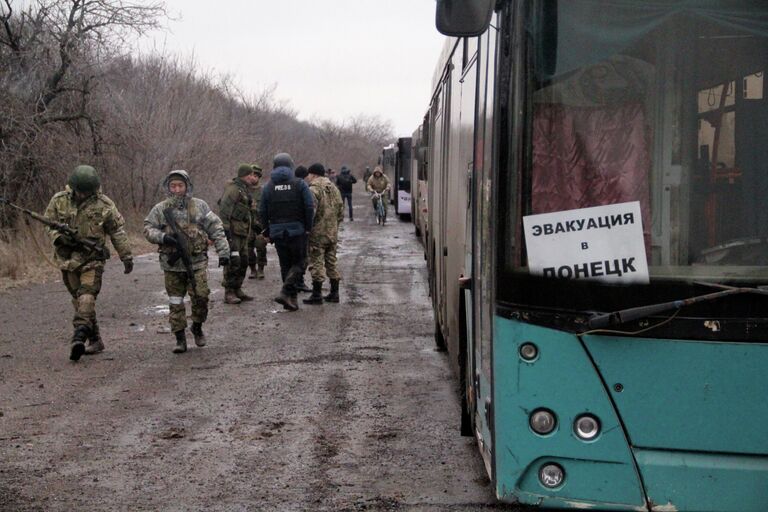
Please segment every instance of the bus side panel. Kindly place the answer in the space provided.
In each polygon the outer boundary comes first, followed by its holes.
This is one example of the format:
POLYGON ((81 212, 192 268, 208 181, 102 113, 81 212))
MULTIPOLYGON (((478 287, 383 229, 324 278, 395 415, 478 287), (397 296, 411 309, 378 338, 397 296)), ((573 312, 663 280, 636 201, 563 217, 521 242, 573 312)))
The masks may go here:
POLYGON ((546 504, 562 508, 600 508, 622 510, 645 510, 645 498, 629 444, 608 393, 585 348, 575 335, 498 316, 495 320, 494 341, 494 416, 496 477, 497 493, 500 499, 510 501, 516 498, 526 504, 546 504), (574 423, 577 417, 586 413, 599 417, 602 432, 592 441, 583 441, 574 434, 574 423), (560 465, 565 471, 564 483, 556 489, 547 489, 539 482, 539 472, 542 466, 553 463, 560 465), (545 435, 536 434, 530 426, 531 414, 542 409, 550 410, 557 420, 554 431, 545 435), (520 357, 520 345, 533 342, 538 350, 538 356, 530 363, 520 357), (559 454, 553 458, 547 454, 559 454))

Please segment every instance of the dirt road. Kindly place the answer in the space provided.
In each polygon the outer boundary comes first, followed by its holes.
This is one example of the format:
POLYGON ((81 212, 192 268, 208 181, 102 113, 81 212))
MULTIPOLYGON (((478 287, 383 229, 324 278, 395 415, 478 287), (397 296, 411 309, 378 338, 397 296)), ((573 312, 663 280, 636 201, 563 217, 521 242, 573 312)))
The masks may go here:
POLYGON ((423 257, 410 225, 394 221, 380 229, 368 214, 368 203, 358 196, 357 222, 344 222, 339 260, 344 274, 341 305, 304 306, 296 313, 285 312, 271 300, 279 289, 277 258, 271 246, 265 281, 247 280, 244 288, 258 300, 237 306, 222 304, 221 270, 211 266, 212 304, 207 330, 208 346, 172 355, 173 339, 167 328, 167 300, 156 255, 138 257, 134 273, 125 277, 117 260, 109 261, 97 313, 108 350, 72 364, 68 359, 71 309, 69 298, 61 282, 33 286, 0 295, 0 511, 57 510, 438 510, 467 511, 497 508, 472 439, 458 436, 459 406, 445 355, 435 351, 423 257))

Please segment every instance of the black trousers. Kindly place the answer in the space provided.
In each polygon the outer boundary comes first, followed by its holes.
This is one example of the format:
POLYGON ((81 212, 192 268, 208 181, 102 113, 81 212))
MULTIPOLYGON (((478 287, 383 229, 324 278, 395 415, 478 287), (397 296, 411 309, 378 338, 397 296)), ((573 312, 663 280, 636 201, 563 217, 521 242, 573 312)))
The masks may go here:
POLYGON ((303 280, 303 276, 306 264, 307 250, 307 235, 296 236, 274 241, 279 260, 283 286, 282 290, 284 294, 291 296, 297 295, 297 285, 303 280))
POLYGON ((347 193, 342 192, 341 195, 343 204, 345 202, 349 203, 348 204, 349 218, 352 219, 353 217, 352 198, 352 194, 351 192, 347 193))

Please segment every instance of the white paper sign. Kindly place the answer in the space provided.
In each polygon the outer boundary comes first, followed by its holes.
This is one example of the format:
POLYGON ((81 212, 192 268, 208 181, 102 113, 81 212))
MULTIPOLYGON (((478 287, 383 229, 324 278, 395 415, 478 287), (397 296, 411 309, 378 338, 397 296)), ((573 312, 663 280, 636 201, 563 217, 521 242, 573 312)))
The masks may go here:
POLYGON ((618 204, 526 216, 523 219, 530 274, 567 279, 587 279, 615 283, 649 283, 649 276, 643 234, 641 210, 639 201, 618 204))

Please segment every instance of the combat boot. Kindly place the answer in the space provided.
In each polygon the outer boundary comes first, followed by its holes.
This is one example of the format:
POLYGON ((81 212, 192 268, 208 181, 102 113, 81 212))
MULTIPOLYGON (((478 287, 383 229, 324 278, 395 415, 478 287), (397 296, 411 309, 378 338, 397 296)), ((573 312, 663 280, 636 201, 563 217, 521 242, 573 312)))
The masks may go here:
POLYGON ((187 344, 186 339, 185 330, 181 330, 174 333, 176 338, 176 345, 173 350, 173 353, 183 353, 187 351, 187 344))
POLYGON ((239 289, 234 290, 234 292, 237 298, 244 302, 246 301, 250 301, 254 300, 252 296, 247 295, 241 288, 237 288, 239 289))
POLYGON ((250 273, 248 277, 250 279, 255 279, 259 276, 258 275, 257 269, 255 264, 251 264, 250 266, 249 264, 250 272, 250 273))
POLYGON ((94 323, 93 327, 88 338, 88 343, 83 354, 88 355, 92 355, 101 352, 105 349, 105 346, 100 335, 98 324, 94 323))
POLYGON ((307 293, 312 292, 312 289, 307 286, 305 280, 304 276, 302 276, 301 282, 296 285, 296 290, 300 292, 304 292, 307 293))
POLYGON ((82 325, 76 327, 73 335, 70 356, 70 360, 74 361, 78 361, 85 351, 85 342, 90 332, 87 326, 82 325))
POLYGON ((276 296, 274 300, 278 303, 282 305, 285 309, 290 311, 294 311, 298 310, 298 306, 295 301, 296 299, 288 295, 281 291, 280 295, 276 296))
POLYGON ((257 277, 259 279, 263 279, 265 278, 264 269, 264 265, 258 265, 257 274, 256 278, 257 277))
POLYGON ((243 301, 239 298, 236 293, 235 290, 230 289, 226 289, 225 291, 225 295, 224 302, 227 304, 239 304, 243 301))
POLYGON ((307 299, 303 299, 303 303, 308 304, 323 304, 322 289, 322 282, 318 281, 313 281, 313 286, 312 293, 307 299))
POLYGON ((193 322, 191 330, 194 338, 194 342, 196 346, 201 347, 206 346, 206 341, 205 336, 202 329, 202 323, 198 322, 193 322))
POLYGON ((329 294, 324 297, 325 302, 339 303, 340 300, 339 295, 339 285, 340 281, 337 279, 333 279, 330 281, 331 285, 331 290, 329 294))

